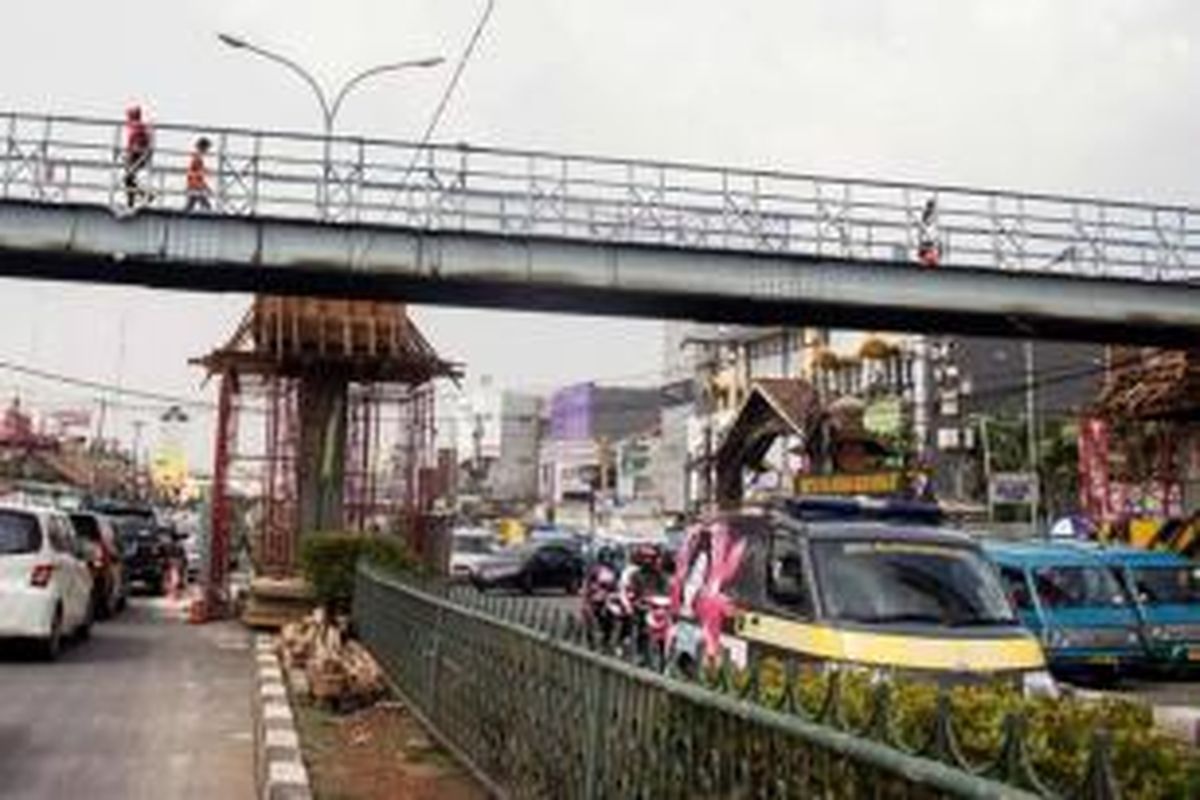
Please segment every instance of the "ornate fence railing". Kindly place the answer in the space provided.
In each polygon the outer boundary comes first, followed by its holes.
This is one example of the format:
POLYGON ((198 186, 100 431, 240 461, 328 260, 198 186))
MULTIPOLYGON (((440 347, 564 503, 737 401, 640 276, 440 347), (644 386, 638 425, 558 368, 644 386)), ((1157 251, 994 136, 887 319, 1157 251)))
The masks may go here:
MULTIPOLYGON (((898 742, 886 684, 879 687, 868 706, 853 709, 835 672, 815 704, 801 698, 789 666, 780 681, 739 680, 727 669, 692 679, 651 669, 600 650, 573 616, 532 601, 478 594, 471 588, 411 581, 360 566, 354 609, 355 627, 405 701, 500 797, 533 798, 818 798, 1025 797, 1056 795, 1034 775, 1025 747, 1023 720, 1011 715, 996 734, 1002 744, 991 763, 970 766, 957 739, 950 705, 944 693, 918 744, 898 742)), ((1062 790, 1064 797, 1116 798, 1106 737, 1098 732, 1078 781, 1062 790)))
MULTIPOLYGON (((1191 207, 913 183, 848 179, 816 175, 458 145, 420 145, 401 141, 155 123, 153 157, 137 179, 153 192, 153 207, 181 210, 185 204, 185 176, 193 143, 202 135, 210 139, 211 213, 240 216, 258 215, 511 236, 546 236, 588 242, 650 244, 705 251, 731 251, 907 263, 915 262, 924 208, 933 199, 943 266, 1185 283, 1200 278, 1200 211, 1191 207)), ((0 199, 99 204, 119 210, 126 206, 123 126, 113 120, 0 112, 0 199)))

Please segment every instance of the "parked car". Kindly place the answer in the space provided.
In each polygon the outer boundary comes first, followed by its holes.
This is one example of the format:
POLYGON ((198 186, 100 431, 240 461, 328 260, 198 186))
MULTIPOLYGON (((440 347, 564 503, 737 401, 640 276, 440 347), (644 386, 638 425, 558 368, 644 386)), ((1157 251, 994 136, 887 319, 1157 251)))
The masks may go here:
POLYGON ((1152 668, 1168 668, 1192 671, 1200 669, 1200 564, 1175 553, 1120 546, 1116 547, 1096 547, 1093 551, 1113 572, 1134 602, 1142 627, 1142 636, 1152 668))
POLYGON ((97 619, 106 619, 123 609, 126 604, 128 592, 120 546, 115 526, 109 518, 93 512, 72 512, 69 516, 77 536, 91 548, 88 561, 92 572, 94 613, 97 619))
POLYGON ((171 529, 135 520, 124 520, 119 526, 125 572, 126 577, 131 587, 139 585, 152 594, 161 595, 166 592, 171 568, 179 569, 181 576, 186 559, 171 529))
POLYGON ((1145 653, 1134 605, 1108 567, 1093 553, 1074 545, 1048 542, 988 542, 984 548, 998 569, 1004 586, 1023 623, 1041 638, 1052 672, 1067 677, 1114 679, 1145 662, 1145 653))
POLYGON ((0 505, 0 638, 25 638, 37 640, 45 657, 52 659, 57 656, 64 638, 73 634, 83 638, 89 634, 92 621, 92 577, 88 566, 81 557, 84 551, 68 517, 57 510, 0 505))
POLYGON ((568 540, 558 541, 551 540, 543 543, 533 543, 499 551, 478 566, 471 579, 475 586, 481 590, 500 588, 518 589, 527 593, 549 588, 558 588, 572 594, 578 592, 582 582, 585 567, 583 558, 577 546, 568 540))
POLYGON ((687 673, 724 657, 743 669, 766 658, 902 674, 938 682, 1004 681, 1031 691, 1055 691, 1038 640, 1021 626, 979 544, 968 535, 932 524, 936 518, 928 509, 913 508, 911 516, 898 504, 875 505, 816 499, 715 516, 694 526, 679 551, 670 590, 672 625, 667 658, 687 673))
POLYGON ((498 538, 490 529, 479 527, 455 528, 452 533, 452 546, 449 567, 451 581, 470 580, 481 566, 488 562, 500 549, 498 538))

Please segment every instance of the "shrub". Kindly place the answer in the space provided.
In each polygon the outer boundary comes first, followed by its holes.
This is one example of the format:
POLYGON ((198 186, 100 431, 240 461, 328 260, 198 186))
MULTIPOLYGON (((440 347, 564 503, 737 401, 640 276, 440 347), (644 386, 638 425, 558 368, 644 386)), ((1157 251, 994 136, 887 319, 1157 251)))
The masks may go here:
MULTIPOLYGON (((1005 717, 1014 712, 1026 718, 1025 740, 1030 762, 1039 778, 1058 791, 1071 795, 1083 782, 1095 731, 1106 730, 1111 736, 1110 762, 1123 798, 1200 798, 1200 753, 1156 728, 1150 708, 1137 702, 1123 699, 1028 698, 1011 686, 1001 684, 959 686, 948 691, 952 723, 961 753, 977 767, 992 763, 1001 755, 1005 717)), ((891 682, 891 728, 905 749, 918 750, 928 742, 937 716, 938 689, 931 684, 898 679, 891 682)), ((865 729, 875 704, 875 686, 868 672, 844 669, 841 674, 841 723, 856 731, 865 729)), ((821 712, 830 684, 828 673, 800 670, 791 689, 800 712, 812 716, 821 712)), ((787 683, 781 668, 760 666, 760 700, 776 707, 787 683)))
POLYGON ((312 588, 318 602, 332 612, 344 613, 349 611, 353 600, 356 567, 360 557, 389 571, 402 572, 416 569, 416 562, 403 542, 396 537, 342 532, 313 534, 304 538, 301 543, 300 560, 302 572, 312 588))

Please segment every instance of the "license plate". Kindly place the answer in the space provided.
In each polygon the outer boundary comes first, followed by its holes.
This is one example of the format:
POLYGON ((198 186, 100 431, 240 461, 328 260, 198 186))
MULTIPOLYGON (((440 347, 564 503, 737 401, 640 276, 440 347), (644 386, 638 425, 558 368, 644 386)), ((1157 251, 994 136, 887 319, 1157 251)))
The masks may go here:
POLYGON ((1096 656, 1090 656, 1085 660, 1091 664, 1110 666, 1116 665, 1117 661, 1116 657, 1107 655, 1098 655, 1096 656))

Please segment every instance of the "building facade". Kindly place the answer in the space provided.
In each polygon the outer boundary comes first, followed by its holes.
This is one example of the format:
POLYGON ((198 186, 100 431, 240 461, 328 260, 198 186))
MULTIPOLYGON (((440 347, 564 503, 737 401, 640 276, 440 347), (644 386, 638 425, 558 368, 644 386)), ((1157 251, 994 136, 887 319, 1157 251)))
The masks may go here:
POLYGON ((544 504, 561 514, 569 509, 576 511, 586 506, 589 525, 597 512, 609 511, 622 502, 656 495, 654 476, 657 471, 653 459, 659 431, 662 392, 656 388, 607 387, 586 383, 563 388, 549 397, 545 435, 541 443, 538 468, 539 494, 544 504), (622 488, 630 495, 622 496, 622 488))

